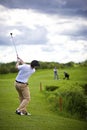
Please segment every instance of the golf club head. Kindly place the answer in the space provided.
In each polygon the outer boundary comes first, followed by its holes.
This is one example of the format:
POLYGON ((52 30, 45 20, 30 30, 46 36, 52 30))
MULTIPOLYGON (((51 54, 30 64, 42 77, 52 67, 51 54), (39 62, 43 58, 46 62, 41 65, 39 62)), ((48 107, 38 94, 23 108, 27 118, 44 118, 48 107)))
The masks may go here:
POLYGON ((9 34, 12 36, 12 33, 9 34))

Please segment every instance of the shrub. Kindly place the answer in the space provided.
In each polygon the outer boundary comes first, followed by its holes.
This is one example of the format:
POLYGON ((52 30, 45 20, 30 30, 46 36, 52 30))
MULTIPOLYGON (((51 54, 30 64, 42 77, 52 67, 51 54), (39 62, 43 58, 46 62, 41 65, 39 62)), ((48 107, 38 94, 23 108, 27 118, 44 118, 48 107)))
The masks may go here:
POLYGON ((46 91, 53 91, 59 88, 57 87, 59 86, 46 86, 46 91))
POLYGON ((0 74, 5 74, 9 73, 9 68, 3 65, 3 67, 0 67, 0 74))
POLYGON ((10 68, 10 72, 12 73, 16 73, 18 71, 14 66, 10 68))
MULTIPOLYGON (((61 87, 58 88, 60 89, 55 89, 57 90, 52 93, 53 92, 51 92, 48 97, 49 102, 53 105, 51 106, 56 108, 53 108, 58 111, 59 111, 60 104, 59 102, 59 98, 62 97, 62 111, 68 113, 72 116, 75 116, 79 118, 83 118, 86 119, 87 117, 87 99, 85 95, 84 96, 84 92, 82 88, 83 87, 80 87, 78 83, 78 85, 76 84, 71 85, 73 86, 69 86, 66 88, 65 86, 61 87)), ((49 87, 47 87, 48 92, 49 91, 49 87)))
POLYGON ((87 83, 83 85, 82 86, 84 90, 84 94, 87 95, 87 83))
POLYGON ((66 111, 70 113, 72 115, 77 114, 79 117, 84 118, 85 118, 86 114, 86 109, 87 109, 85 97, 83 94, 77 91, 69 91, 67 95, 66 93, 64 96, 64 93, 61 93, 62 96, 63 94, 64 102, 63 103, 63 107, 65 110, 66 111))

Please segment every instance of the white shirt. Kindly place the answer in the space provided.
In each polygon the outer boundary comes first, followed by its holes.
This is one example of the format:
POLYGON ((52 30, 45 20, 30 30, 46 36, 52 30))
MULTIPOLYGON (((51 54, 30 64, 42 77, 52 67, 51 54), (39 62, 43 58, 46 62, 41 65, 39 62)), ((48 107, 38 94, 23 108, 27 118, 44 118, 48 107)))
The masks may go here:
POLYGON ((35 72, 35 68, 31 68, 31 66, 27 64, 22 64, 24 65, 19 65, 18 68, 19 72, 16 78, 16 80, 20 82, 27 83, 30 76, 35 72))

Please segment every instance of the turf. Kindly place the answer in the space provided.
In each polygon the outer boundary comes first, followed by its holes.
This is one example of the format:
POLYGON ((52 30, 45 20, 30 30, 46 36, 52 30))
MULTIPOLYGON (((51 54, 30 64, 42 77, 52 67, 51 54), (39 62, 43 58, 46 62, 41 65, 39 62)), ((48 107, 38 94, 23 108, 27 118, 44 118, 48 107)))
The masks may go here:
POLYGON ((53 70, 39 70, 34 74, 31 77, 29 83, 31 94, 31 101, 28 107, 28 111, 33 115, 29 116, 20 116, 15 114, 15 110, 17 107, 19 103, 18 100, 18 96, 14 86, 14 82, 16 75, 17 74, 12 74, 0 75, 0 130, 41 130, 82 130, 86 130, 87 128, 87 122, 85 121, 78 120, 62 117, 64 116, 60 116, 54 112, 50 111, 48 102, 47 102, 44 94, 42 93, 44 92, 40 92, 40 83, 42 83, 42 85, 43 91, 45 86, 50 84, 51 86, 52 84, 59 85, 68 82, 72 83, 73 82, 77 82, 86 83, 87 80, 86 75, 86 68, 78 69, 79 68, 75 68, 73 69, 68 69, 68 72, 71 74, 70 81, 66 81, 62 79, 63 77, 63 71, 65 70, 59 70, 60 80, 53 80, 53 70))

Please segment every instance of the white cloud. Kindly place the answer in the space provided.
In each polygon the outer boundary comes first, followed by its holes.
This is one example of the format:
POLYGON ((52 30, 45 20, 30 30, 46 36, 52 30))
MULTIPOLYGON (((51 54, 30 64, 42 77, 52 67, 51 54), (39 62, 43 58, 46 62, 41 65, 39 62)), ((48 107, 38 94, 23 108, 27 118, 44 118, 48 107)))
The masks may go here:
POLYGON ((1 62, 8 62, 16 60, 15 50, 11 42, 10 35, 9 37, 10 32, 12 32, 14 36, 18 52, 19 56, 25 60, 23 61, 29 62, 34 59, 37 59, 43 61, 49 61, 66 62, 73 61, 77 62, 85 60, 87 55, 86 50, 87 49, 86 45, 87 45, 85 40, 73 39, 72 38, 72 37, 75 33, 75 31, 78 31, 80 26, 85 25, 86 27, 87 23, 86 20, 81 18, 78 18, 78 20, 75 18, 71 18, 65 17, 58 15, 51 15, 40 13, 30 9, 9 9, 2 6, 0 6, 0 16, 0 32, 1 30, 0 39, 0 56, 1 62), (3 47, 3 42, 6 42, 6 45, 5 43, 3 47), (6 41, 5 40, 5 38, 7 38, 6 41), (79 19, 79 24, 78 22, 79 19))

